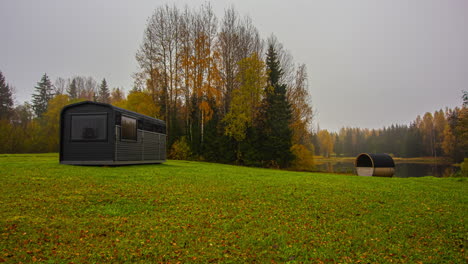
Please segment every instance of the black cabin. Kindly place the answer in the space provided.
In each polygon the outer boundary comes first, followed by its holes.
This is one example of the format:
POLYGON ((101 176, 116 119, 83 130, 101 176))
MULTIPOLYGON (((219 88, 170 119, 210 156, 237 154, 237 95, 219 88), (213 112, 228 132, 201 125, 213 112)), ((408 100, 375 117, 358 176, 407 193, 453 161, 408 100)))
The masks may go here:
POLYGON ((60 163, 64 164, 87 165, 118 165, 152 163, 161 163, 166 161, 166 125, 164 121, 107 104, 85 101, 66 106, 62 109, 60 117, 60 163))

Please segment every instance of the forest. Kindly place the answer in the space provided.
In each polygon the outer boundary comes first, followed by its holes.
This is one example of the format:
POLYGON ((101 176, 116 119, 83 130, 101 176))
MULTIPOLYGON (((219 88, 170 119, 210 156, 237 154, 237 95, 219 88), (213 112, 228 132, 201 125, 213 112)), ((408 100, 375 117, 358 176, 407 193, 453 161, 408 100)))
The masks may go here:
POLYGON ((0 73, 0 153, 24 153, 57 152, 59 145, 59 112, 65 105, 85 100, 107 103, 164 120, 167 125, 169 159, 191 159, 253 166, 313 170, 313 155, 334 156, 353 156, 363 152, 384 152, 400 157, 445 156, 457 162, 467 156, 468 142, 468 93, 463 91, 461 107, 441 110, 419 116, 409 125, 393 125, 380 129, 368 129, 344 127, 338 133, 314 128, 314 111, 308 81, 306 64, 297 63, 280 41, 273 35, 263 39, 249 17, 240 15, 234 8, 228 8, 221 20, 216 17, 210 5, 204 5, 197 9, 183 8, 166 5, 156 9, 148 19, 142 40, 135 56, 139 69, 133 74, 134 85, 128 93, 124 88, 110 88, 105 78, 98 82, 92 77, 82 76, 58 77, 54 81, 45 73, 34 88, 31 102, 14 105, 14 86, 7 82, 7 77, 0 73))
POLYGON ((380 129, 369 129, 342 127, 338 133, 325 130, 319 130, 318 133, 314 133, 313 143, 316 148, 316 152, 326 157, 333 155, 351 157, 363 152, 378 153, 388 153, 394 156, 407 158, 416 157, 446 157, 456 162, 461 161, 467 156, 468 142, 467 132, 468 124, 467 117, 468 95, 466 91, 463 94, 463 106, 452 109, 439 110, 432 113, 428 112, 422 116, 417 116, 415 120, 409 125, 400 125, 396 124, 380 129))

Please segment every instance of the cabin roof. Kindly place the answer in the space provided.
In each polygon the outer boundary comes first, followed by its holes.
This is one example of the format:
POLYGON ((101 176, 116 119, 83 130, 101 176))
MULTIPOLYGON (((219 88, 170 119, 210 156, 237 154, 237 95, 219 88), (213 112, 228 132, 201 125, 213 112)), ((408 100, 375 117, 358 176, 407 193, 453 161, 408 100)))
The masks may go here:
POLYGON ((156 123, 163 124, 165 125, 165 121, 158 119, 145 115, 135 112, 122 108, 114 106, 110 104, 103 103, 90 101, 81 101, 83 102, 74 103, 66 106, 62 109, 62 113, 70 108, 76 107, 87 104, 104 106, 112 109, 115 111, 119 112, 140 118, 156 123))

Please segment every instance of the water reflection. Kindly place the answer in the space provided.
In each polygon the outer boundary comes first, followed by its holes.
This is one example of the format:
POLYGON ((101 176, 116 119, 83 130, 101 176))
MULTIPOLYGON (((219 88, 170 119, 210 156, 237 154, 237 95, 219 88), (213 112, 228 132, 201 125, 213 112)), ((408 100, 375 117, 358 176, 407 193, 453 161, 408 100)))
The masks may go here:
MULTIPOLYGON (((448 164, 441 164, 419 163, 397 163, 396 164, 394 177, 406 178, 409 177, 421 177, 425 176, 444 177, 448 177, 459 170, 459 168, 448 164)), ((316 164, 316 169, 323 172, 340 173, 355 174, 354 162, 325 162, 320 164, 316 164)))

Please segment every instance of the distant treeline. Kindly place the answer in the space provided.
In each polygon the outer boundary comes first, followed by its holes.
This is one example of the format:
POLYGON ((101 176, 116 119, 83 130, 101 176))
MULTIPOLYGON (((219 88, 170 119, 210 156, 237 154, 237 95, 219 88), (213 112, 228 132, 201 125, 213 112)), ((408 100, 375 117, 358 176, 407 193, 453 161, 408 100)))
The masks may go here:
POLYGON ((394 125, 380 129, 343 128, 337 133, 330 133, 326 130, 321 130, 314 134, 313 140, 317 152, 325 156, 335 155, 338 156, 355 156, 362 152, 381 153, 387 153, 392 154, 398 157, 448 157, 455 161, 462 161, 468 154, 468 107, 468 94, 464 91, 463 98, 464 102, 462 108, 440 110, 433 113, 426 113, 423 117, 419 116, 409 125, 394 125))
POLYGON ((468 118, 466 104, 461 108, 437 112, 433 115, 429 113, 418 119, 410 126, 393 126, 380 130, 371 130, 355 128, 344 128, 338 133, 329 133, 325 130, 312 131, 313 112, 309 93, 306 65, 294 63, 293 59, 274 36, 262 39, 249 17, 242 17, 232 8, 226 9, 223 19, 219 21, 208 4, 196 10, 166 5, 156 9, 148 21, 140 47, 135 55, 140 69, 134 75, 135 85, 127 95, 119 88, 110 89, 105 78, 99 83, 91 77, 76 76, 67 79, 59 78, 53 84, 47 74, 43 75, 33 92, 33 100, 17 106, 13 104, 13 90, 0 71, 0 153, 58 152, 59 143, 59 112, 65 105, 84 100, 89 100, 107 103, 167 121, 167 126, 169 158, 192 159, 256 166, 290 168, 305 170, 313 169, 313 154, 353 156, 361 152, 383 152, 405 157, 446 155, 458 160, 466 155, 468 118))

